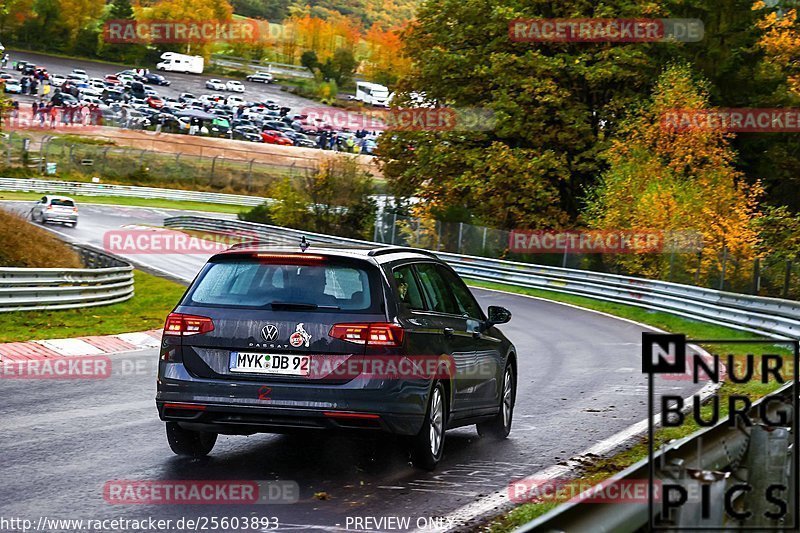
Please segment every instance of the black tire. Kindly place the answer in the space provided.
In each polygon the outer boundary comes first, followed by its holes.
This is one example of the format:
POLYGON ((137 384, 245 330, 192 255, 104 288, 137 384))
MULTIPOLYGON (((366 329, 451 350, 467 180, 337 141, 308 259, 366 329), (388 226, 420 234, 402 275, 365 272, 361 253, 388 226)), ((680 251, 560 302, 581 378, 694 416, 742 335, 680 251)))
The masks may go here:
POLYGON ((439 381, 435 381, 428 399, 428 406, 423 425, 419 433, 414 437, 411 448, 412 463, 419 468, 431 471, 435 469, 443 454, 447 416, 447 402, 444 385, 439 381))
POLYGON ((166 432, 169 445, 174 453, 181 456, 187 456, 196 458, 203 457, 209 454, 213 448, 217 439, 217 433, 188 430, 183 428, 177 422, 166 422, 166 432))
POLYGON ((500 440, 507 438, 510 432, 513 419, 513 412, 515 403, 516 385, 516 381, 513 366, 508 362, 503 374, 503 386, 500 401, 500 409, 497 415, 492 419, 477 424, 477 430, 480 435, 500 440))

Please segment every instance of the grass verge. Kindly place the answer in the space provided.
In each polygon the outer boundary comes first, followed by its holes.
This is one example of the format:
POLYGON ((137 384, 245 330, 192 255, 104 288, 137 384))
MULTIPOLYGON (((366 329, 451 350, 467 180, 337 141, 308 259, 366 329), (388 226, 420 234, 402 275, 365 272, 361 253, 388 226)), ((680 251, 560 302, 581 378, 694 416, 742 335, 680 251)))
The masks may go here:
MULTIPOLYGON (((89 196, 71 195, 77 202, 113 205, 135 206, 183 210, 191 210, 235 214, 250 208, 242 206, 186 201, 181 201, 161 199, 150 199, 130 197, 108 196, 89 196)), ((44 194, 40 193, 11 191, 2 191, 0 195, 0 200, 35 201, 41 198, 44 194)))
MULTIPOLYGON (((732 340, 760 338, 757 335, 664 313, 611 302, 603 302, 584 297, 556 292, 474 280, 467 280, 470 286, 533 296, 603 312, 645 324, 674 333, 685 333, 688 338, 732 340)), ((642 437, 629 448, 613 456, 583 463, 575 481, 582 486, 594 485, 647 457, 648 447, 646 437, 642 437)), ((506 533, 548 512, 557 506, 557 501, 525 503, 483 525, 480 530, 492 533, 506 533)), ((748 396, 752 399, 762 397, 778 387, 759 383, 736 384, 725 381, 719 390, 720 402, 720 416, 727 415, 727 399, 731 394, 748 396)), ((731 354, 736 362, 742 362, 748 353, 755 354, 764 353, 765 345, 744 344, 716 344, 703 347, 711 352, 726 355, 731 354)), ((656 446, 668 441, 685 437, 701 428, 688 416, 685 424, 677 428, 662 428, 656 431, 656 446)), ((786 361, 791 361, 791 350, 770 344, 769 352, 783 355, 786 361)), ((711 405, 705 405, 701 412, 707 421, 712 413, 711 405)))
POLYGON ((11 312, 1 314, 3 326, 0 330, 0 342, 10 342, 42 339, 43 332, 46 331, 47 338, 67 338, 92 335, 105 335, 147 330, 162 327, 167 314, 172 310, 185 291, 185 286, 137 270, 134 272, 135 296, 128 301, 110 305, 68 310, 11 312))

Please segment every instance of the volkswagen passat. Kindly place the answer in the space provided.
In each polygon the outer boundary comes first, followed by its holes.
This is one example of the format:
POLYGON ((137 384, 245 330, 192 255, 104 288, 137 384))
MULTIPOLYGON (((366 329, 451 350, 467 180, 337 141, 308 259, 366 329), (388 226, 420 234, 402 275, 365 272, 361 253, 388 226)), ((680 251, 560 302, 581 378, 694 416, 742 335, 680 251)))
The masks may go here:
POLYGON ((432 470, 442 456, 446 430, 476 423, 480 434, 505 439, 511 428, 517 380, 516 350, 495 325, 507 322, 511 315, 505 308, 490 306, 486 315, 460 277, 432 253, 404 248, 298 250, 244 246, 215 255, 208 261, 166 322, 160 355, 156 402, 172 450, 179 455, 202 456, 211 452, 218 434, 334 430, 384 431, 407 438, 414 465, 432 470))

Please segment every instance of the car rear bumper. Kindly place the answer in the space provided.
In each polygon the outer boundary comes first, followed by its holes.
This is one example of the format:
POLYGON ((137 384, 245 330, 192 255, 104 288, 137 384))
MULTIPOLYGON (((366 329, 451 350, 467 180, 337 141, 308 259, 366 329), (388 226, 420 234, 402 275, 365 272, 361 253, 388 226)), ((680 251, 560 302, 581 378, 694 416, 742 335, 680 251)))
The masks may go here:
POLYGON ((181 422, 184 426, 230 434, 244 433, 273 432, 278 433, 299 430, 375 430, 401 435, 416 435, 422 427, 431 383, 421 379, 380 379, 361 376, 345 383, 291 382, 272 382, 267 378, 262 381, 197 378, 189 374, 183 364, 161 362, 156 399, 159 415, 162 420, 181 422))
POLYGON ((43 216, 45 222, 59 222, 76 223, 78 219, 78 215, 45 214, 43 216))

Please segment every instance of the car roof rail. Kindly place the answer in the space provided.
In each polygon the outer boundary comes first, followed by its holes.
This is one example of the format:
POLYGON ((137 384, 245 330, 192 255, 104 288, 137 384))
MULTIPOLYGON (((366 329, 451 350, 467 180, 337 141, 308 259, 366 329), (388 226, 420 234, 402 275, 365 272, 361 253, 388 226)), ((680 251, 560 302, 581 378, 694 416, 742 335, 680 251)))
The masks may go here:
POLYGON ((438 256, 433 252, 428 250, 410 247, 392 246, 386 246, 371 250, 368 255, 373 257, 376 256, 397 253, 415 253, 439 259, 438 256))

